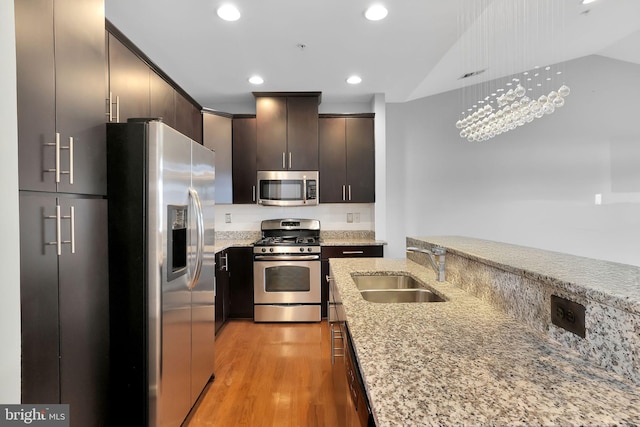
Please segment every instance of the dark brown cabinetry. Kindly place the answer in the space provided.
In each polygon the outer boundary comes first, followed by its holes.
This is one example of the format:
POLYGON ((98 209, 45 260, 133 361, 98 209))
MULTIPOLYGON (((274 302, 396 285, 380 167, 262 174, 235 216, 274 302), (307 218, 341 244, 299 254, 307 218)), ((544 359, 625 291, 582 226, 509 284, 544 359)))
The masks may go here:
POLYGON ((203 138, 201 107, 191 99, 165 74, 125 36, 107 20, 106 24, 108 37, 107 73, 109 82, 109 87, 107 103, 107 122, 126 122, 129 118, 152 117, 161 117, 165 123, 197 142, 202 143, 203 138))
POLYGON ((62 0, 55 2, 55 10, 53 0, 15 1, 19 152, 19 184, 21 190, 48 191, 106 195, 105 127, 104 20, 97 11, 104 7, 101 0, 80 1, 62 0))
POLYGON ((130 118, 150 117, 150 70, 146 63, 137 56, 114 36, 109 33, 108 42, 109 73, 110 111, 110 122, 125 122, 130 118))
POLYGON ((233 247, 228 249, 229 263, 229 303, 230 305, 229 318, 248 318, 253 319, 254 315, 253 269, 253 247, 233 247))
POLYGON ((105 112, 106 108, 105 49, 104 4, 101 0, 31 0, 15 1, 20 208, 21 334, 22 343, 21 403, 69 404, 73 425, 98 426, 107 424, 107 391, 109 372, 109 343, 107 231, 106 172, 105 112))
POLYGON ((237 115, 233 117, 232 128, 232 170, 233 204, 245 204, 256 203, 257 158, 257 147, 256 120, 255 116, 241 116, 237 115))
POLYGON ((230 310, 229 287, 229 274, 228 251, 227 249, 226 249, 215 254, 216 270, 215 276, 216 282, 215 315, 215 330, 217 334, 228 318, 230 310))
POLYGON ((257 170, 313 170, 318 170, 318 105, 320 100, 319 93, 253 93, 256 97, 257 139, 257 170))
POLYGON ((150 71, 149 100, 150 117, 161 117, 166 124, 173 128, 176 128, 176 114, 175 91, 169 84, 158 75, 150 71))
POLYGON ((374 120, 372 115, 341 116, 337 115, 322 115, 319 120, 320 190, 320 203, 339 203, 343 202, 358 203, 371 203, 375 201, 375 161, 374 120))
POLYGON ((22 352, 22 403, 69 403, 73 425, 94 426, 105 425, 107 416, 107 402, 109 338, 107 234, 107 201, 101 198, 59 197, 53 194, 21 192, 20 197, 22 352))
POLYGON ((322 317, 328 317, 329 285, 327 278, 329 277, 329 258, 336 258, 363 257, 383 257, 383 245, 360 245, 358 246, 322 246, 321 251, 321 277, 322 289, 321 293, 322 311, 322 317))

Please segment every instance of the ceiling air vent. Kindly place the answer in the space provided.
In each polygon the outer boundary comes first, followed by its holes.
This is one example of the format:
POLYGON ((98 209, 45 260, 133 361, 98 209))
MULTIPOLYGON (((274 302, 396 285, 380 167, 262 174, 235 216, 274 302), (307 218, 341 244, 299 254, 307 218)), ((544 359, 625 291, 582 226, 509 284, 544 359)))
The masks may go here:
POLYGON ((481 74, 487 70, 485 69, 481 69, 483 70, 472 71, 474 72, 469 72, 464 74, 460 77, 457 79, 463 79, 467 78, 481 74))

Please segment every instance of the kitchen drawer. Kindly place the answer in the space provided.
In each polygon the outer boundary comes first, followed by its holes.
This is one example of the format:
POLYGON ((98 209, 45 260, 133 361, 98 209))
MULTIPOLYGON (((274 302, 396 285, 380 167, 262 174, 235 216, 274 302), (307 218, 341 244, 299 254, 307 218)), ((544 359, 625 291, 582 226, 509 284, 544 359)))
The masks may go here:
POLYGON ((383 245, 366 245, 352 246, 348 245, 346 246, 323 246, 321 249, 321 259, 353 257, 383 257, 383 245))

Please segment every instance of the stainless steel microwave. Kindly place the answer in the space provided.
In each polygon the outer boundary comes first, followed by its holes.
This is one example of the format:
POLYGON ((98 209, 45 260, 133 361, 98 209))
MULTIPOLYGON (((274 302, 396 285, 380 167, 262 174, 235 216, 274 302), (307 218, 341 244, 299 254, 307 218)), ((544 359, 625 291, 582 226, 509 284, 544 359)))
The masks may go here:
POLYGON ((318 171, 257 171, 257 186, 258 192, 257 203, 262 205, 271 206, 309 206, 318 204, 318 171))

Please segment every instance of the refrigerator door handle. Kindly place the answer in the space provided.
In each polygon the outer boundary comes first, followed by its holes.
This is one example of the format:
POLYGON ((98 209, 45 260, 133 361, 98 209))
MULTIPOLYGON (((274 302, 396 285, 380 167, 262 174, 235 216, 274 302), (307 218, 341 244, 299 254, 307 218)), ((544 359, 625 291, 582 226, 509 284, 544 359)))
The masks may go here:
POLYGON ((196 264, 193 276, 188 289, 193 289, 196 285, 199 279, 202 268, 204 249, 204 225, 203 212, 201 203, 198 192, 193 188, 189 188, 189 193, 194 203, 196 222, 197 239, 196 242, 196 264))

